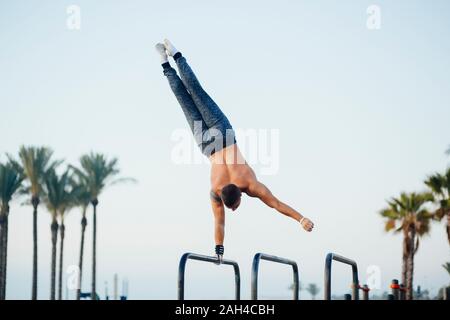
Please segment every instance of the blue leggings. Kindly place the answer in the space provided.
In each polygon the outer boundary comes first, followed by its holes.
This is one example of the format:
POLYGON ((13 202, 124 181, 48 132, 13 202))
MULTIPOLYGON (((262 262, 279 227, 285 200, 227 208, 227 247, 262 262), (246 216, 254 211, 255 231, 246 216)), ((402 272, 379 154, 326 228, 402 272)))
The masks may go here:
POLYGON ((214 153, 226 147, 236 143, 234 131, 229 121, 218 106, 202 87, 194 73, 186 61, 185 57, 180 54, 182 53, 177 53, 174 57, 179 71, 180 77, 176 73, 175 69, 171 67, 169 63, 163 63, 164 74, 168 79, 170 86, 184 113, 193 134, 196 142, 204 155, 209 157, 214 153))

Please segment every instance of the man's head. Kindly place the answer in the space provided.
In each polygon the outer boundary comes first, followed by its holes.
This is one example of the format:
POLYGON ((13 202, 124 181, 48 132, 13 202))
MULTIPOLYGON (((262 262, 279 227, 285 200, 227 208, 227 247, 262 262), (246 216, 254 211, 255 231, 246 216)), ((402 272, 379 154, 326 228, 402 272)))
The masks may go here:
POLYGON ((236 185, 232 184, 229 184, 224 187, 223 188, 221 192, 221 198, 224 204, 227 208, 229 208, 234 211, 235 210, 239 207, 241 200, 241 191, 236 185))

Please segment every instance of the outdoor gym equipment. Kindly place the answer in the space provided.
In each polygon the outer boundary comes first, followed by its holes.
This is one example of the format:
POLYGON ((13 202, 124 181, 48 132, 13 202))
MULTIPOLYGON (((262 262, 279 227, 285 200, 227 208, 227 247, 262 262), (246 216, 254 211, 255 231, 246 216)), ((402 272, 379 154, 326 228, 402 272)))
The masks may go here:
MULTIPOLYGON (((344 297, 345 300, 359 300, 359 290, 363 290, 363 300, 369 300, 369 294, 370 288, 366 285, 360 286, 358 278, 358 267, 356 262, 352 260, 334 253, 328 253, 325 261, 324 294, 324 300, 331 300, 331 278, 332 264, 333 260, 351 266, 352 270, 352 295, 346 294, 344 297)), ((218 265, 229 265, 233 266, 235 277, 235 299, 240 301, 240 271, 238 263, 232 260, 225 259, 220 262, 217 257, 203 255, 192 253, 186 253, 182 255, 179 263, 178 280, 178 300, 184 300, 185 274, 186 265, 188 260, 194 260, 212 263, 218 265)), ((264 260, 282 264, 290 265, 292 267, 294 284, 293 293, 293 299, 298 301, 299 295, 299 273, 297 263, 292 260, 262 253, 257 253, 254 257, 252 265, 251 286, 251 300, 258 300, 258 278, 260 261, 264 260)), ((395 299, 395 295, 400 296, 401 289, 397 282, 395 286, 393 280, 392 293, 388 298, 395 299)))
POLYGON ((391 290, 391 295, 392 293, 393 299, 391 300, 399 300, 400 294, 400 288, 399 281, 397 279, 393 279, 390 286, 391 290))
POLYGON ((297 263, 295 261, 275 256, 262 253, 257 253, 254 257, 252 266, 251 285, 251 300, 258 300, 258 281, 259 265, 261 260, 264 260, 282 264, 291 265, 293 270, 293 278, 294 282, 293 295, 293 300, 298 300, 299 284, 299 275, 297 263))
POLYGON ((406 290, 405 286, 403 284, 399 284, 399 282, 397 279, 393 279, 390 286, 392 298, 390 297, 388 297, 388 299, 393 300, 405 300, 406 290))
POLYGON ((324 300, 331 300, 331 269, 333 260, 339 262, 352 266, 352 300, 359 300, 359 291, 358 268, 356 262, 352 260, 342 256, 333 253, 329 253, 326 257, 325 264, 324 290, 324 300))
POLYGON ((366 284, 359 288, 363 291, 363 300, 369 300, 369 296, 370 288, 366 284))
MULTIPOLYGON (((192 253, 184 253, 180 260, 178 275, 178 300, 184 300, 184 292, 185 274, 186 264, 188 260, 194 260, 218 264, 219 260, 215 257, 208 256, 192 253)), ((229 265, 233 266, 235 275, 235 300, 240 300, 240 271, 238 263, 234 261, 225 259, 220 263, 222 265, 229 265)))

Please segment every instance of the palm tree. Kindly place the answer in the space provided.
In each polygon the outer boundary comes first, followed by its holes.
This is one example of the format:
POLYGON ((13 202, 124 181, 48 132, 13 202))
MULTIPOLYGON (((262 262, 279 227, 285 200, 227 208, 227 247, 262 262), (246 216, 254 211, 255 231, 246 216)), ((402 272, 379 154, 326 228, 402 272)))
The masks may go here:
POLYGON ((380 211, 380 214, 387 219, 385 226, 386 233, 392 230, 396 233, 403 232, 402 282, 406 284, 406 298, 409 300, 413 299, 413 284, 414 262, 414 256, 419 247, 419 238, 429 232, 432 215, 425 207, 430 201, 434 201, 431 193, 401 193, 400 198, 393 198, 388 202, 388 207, 380 211))
POLYGON ((315 300, 316 295, 318 294, 320 290, 318 286, 314 283, 310 283, 306 289, 310 294, 312 298, 312 300, 315 300))
POLYGON ((450 262, 446 262, 446 263, 441 266, 449 273, 450 276, 450 262))
MULTIPOLYGON (((298 287, 299 295, 299 300, 300 298, 301 292, 304 290, 302 282, 299 281, 298 287)), ((295 290, 295 284, 293 283, 289 285, 288 290, 293 291, 295 290)))
POLYGON ((6 284, 7 262, 8 231, 8 219, 10 208, 9 204, 14 194, 18 191, 22 184, 24 178, 22 172, 16 170, 14 164, 10 162, 6 164, 0 164, 0 300, 4 300, 6 296, 6 284))
POLYGON ((105 155, 91 152, 90 154, 84 155, 80 159, 81 170, 73 166, 73 168, 78 177, 81 177, 85 182, 90 195, 90 202, 93 207, 93 248, 92 271, 92 279, 91 298, 92 300, 96 299, 96 231, 97 233, 96 212, 97 206, 99 202, 98 198, 102 191, 108 186, 121 182, 133 180, 128 178, 114 179, 120 172, 118 165, 118 158, 113 158, 109 161, 105 155))
MULTIPOLYGON (((46 173, 52 168, 54 168, 59 165, 60 161, 55 161, 51 162, 51 159, 53 152, 50 148, 44 147, 38 147, 30 146, 32 147, 21 146, 19 152, 19 156, 25 177, 29 184, 25 190, 31 194, 31 203, 33 207, 33 260, 32 283, 32 300, 37 300, 37 273, 38 263, 37 250, 38 246, 37 241, 37 211, 45 182, 46 173)), ((8 158, 16 163, 12 156, 8 155, 8 158)))
POLYGON ((86 213, 87 213, 87 209, 90 203, 91 199, 87 183, 83 178, 83 176, 78 176, 74 187, 76 191, 75 194, 75 201, 77 206, 81 207, 82 211, 81 228, 81 241, 80 245, 79 266, 79 275, 77 290, 77 300, 80 300, 81 294, 82 276, 83 264, 84 246, 85 232, 87 224, 86 213))
MULTIPOLYGON (((51 229, 52 248, 51 263, 51 286, 50 299, 55 301, 56 275, 56 251, 58 230, 59 226, 57 221, 58 213, 66 206, 68 195, 68 188, 70 185, 70 177, 68 169, 59 177, 56 173, 54 168, 47 173, 45 182, 46 190, 46 195, 45 202, 52 218, 51 229)), ((60 253, 60 270, 62 267, 62 256, 60 253)), ((61 242, 61 254, 62 252, 63 246, 61 242)))
POLYGON ((65 173, 62 175, 61 180, 63 185, 60 187, 64 187, 61 191, 61 202, 58 211, 58 215, 60 219, 59 229, 60 233, 60 245, 59 268, 58 295, 58 300, 62 300, 62 285, 63 281, 62 277, 63 271, 63 257, 64 249, 65 229, 65 225, 64 220, 66 215, 70 209, 77 205, 78 201, 78 193, 79 191, 70 173, 68 168, 65 173))
POLYGON ((441 221, 445 216, 447 221, 446 226, 447 238, 450 245, 450 166, 444 174, 436 173, 426 179, 425 184, 430 188, 434 195, 438 207, 433 216, 435 220, 441 221))

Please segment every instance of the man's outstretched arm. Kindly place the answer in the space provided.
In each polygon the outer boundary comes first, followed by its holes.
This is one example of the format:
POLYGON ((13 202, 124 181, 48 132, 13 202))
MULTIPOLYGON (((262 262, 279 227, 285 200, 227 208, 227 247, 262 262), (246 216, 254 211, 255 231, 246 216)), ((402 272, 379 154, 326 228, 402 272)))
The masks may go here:
POLYGON ((275 197, 269 189, 263 184, 257 181, 249 185, 248 192, 249 196, 256 197, 258 198, 268 206, 275 209, 279 212, 301 223, 304 229, 309 232, 313 229, 314 225, 312 221, 305 217, 295 210, 275 197))

